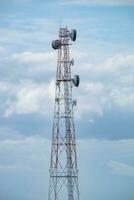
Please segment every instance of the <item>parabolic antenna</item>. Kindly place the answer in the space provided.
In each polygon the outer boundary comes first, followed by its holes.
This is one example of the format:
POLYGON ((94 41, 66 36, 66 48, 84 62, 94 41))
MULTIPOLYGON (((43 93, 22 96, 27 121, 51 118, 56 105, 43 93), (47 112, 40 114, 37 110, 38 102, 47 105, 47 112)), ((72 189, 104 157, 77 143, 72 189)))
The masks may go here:
POLYGON ((70 37, 72 41, 75 41, 76 39, 77 33, 75 29, 72 29, 70 33, 70 37))
POLYGON ((61 41, 59 40, 54 40, 53 39, 52 44, 53 49, 59 49, 61 46, 61 41))
POLYGON ((73 82, 75 87, 78 87, 79 85, 80 80, 79 75, 74 75, 74 77, 73 82))

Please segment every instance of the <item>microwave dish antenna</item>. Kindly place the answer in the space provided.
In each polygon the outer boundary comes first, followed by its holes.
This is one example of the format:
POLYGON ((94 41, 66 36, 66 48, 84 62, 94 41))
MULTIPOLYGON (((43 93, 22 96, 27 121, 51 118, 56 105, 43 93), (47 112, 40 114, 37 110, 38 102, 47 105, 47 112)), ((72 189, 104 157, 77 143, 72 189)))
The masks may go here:
POLYGON ((77 36, 77 33, 75 29, 72 29, 70 33, 70 37, 72 41, 75 41, 77 36))
POLYGON ((75 87, 78 87, 80 82, 80 80, 79 75, 74 75, 73 82, 75 87))

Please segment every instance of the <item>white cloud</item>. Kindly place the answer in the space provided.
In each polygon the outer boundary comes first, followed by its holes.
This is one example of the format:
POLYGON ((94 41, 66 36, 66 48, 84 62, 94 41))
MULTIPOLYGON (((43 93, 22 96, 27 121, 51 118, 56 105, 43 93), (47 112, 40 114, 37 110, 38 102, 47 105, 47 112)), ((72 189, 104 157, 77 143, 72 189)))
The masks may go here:
POLYGON ((77 118, 81 119, 84 117, 83 116, 87 115, 89 120, 93 120, 97 117, 102 117, 105 113, 105 111, 109 111, 110 110, 114 108, 112 107, 120 108, 124 110, 130 111, 134 110, 134 90, 128 87, 129 88, 120 88, 116 87, 116 89, 114 89, 107 84, 103 84, 100 82, 81 82, 81 84, 79 88, 79 90, 75 96, 78 98, 78 105, 76 110, 75 108, 75 113, 77 118))
MULTIPOLYGON (((58 0, 59 3, 65 5, 63 4, 67 5, 71 5, 69 4, 74 5, 72 4, 77 5, 75 4, 82 5, 99 5, 97 4, 102 5, 133 5, 134 3, 134 1, 132 0, 93 0, 95 1, 89 0, 58 0)), ((4 2, 8 2, 6 3, 10 2, 19 4, 32 3, 34 1, 36 2, 37 0, 7 0, 4 2)))
POLYGON ((104 91, 105 87, 102 83, 98 82, 92 83, 94 82, 82 82, 81 85, 81 89, 84 90, 85 93, 91 93, 93 95, 100 94, 104 91))
MULTIPOLYGON (((133 69, 134 61, 134 55, 116 55, 112 57, 107 59, 104 63, 98 65, 95 69, 96 70, 101 72, 110 73, 111 73, 112 76, 112 73, 116 73, 120 71, 122 71, 126 69, 126 70, 130 70, 133 69)), ((129 74, 129 71, 128 72, 129 74)))
POLYGON ((9 101, 5 112, 5 117, 9 117, 11 115, 15 113, 17 114, 26 113, 40 112, 48 116, 48 107, 51 111, 52 106, 50 105, 53 103, 54 95, 54 82, 52 81, 48 84, 37 84, 33 82, 31 82, 27 81, 29 82, 24 82, 24 83, 19 85, 18 88, 16 85, 16 93, 12 95, 14 95, 14 100, 9 101))
POLYGON ((95 1, 89 0, 61 0, 61 2, 60 0, 61 4, 70 5, 134 5, 134 1, 132 0, 93 0, 95 1))
POLYGON ((48 50, 51 44, 51 42, 53 38, 54 32, 53 34, 55 24, 54 24, 52 20, 44 18, 29 18, 31 17, 25 18, 19 16, 17 19, 16 15, 10 16, 10 15, 5 18, 4 23, 8 24, 5 26, 0 28, 0 36, 1 34, 0 41, 2 46, 3 44, 1 51, 7 53, 3 48, 9 49, 11 52, 15 52, 16 48, 14 47, 16 47, 23 51, 31 51, 32 48, 32 51, 41 51, 48 50))
POLYGON ((134 166, 131 166, 124 163, 112 160, 109 161, 109 166, 112 170, 113 173, 124 176, 134 176, 134 166))
POLYGON ((80 63, 78 66, 78 74, 80 74, 81 81, 80 86, 77 92, 76 96, 78 96, 78 106, 76 112, 80 119, 83 114, 88 114, 90 120, 96 117, 102 117, 106 111, 113 109, 113 107, 124 109, 128 111, 134 110, 134 87, 133 89, 134 79, 133 75, 134 71, 134 55, 115 55, 115 56, 108 58, 103 62, 99 64, 90 64, 89 58, 83 59, 83 65, 80 63))
POLYGON ((12 59, 19 62, 21 64, 29 64, 40 63, 48 61, 50 62, 51 60, 55 59, 56 55, 55 55, 54 51, 52 52, 45 52, 47 53, 43 52, 27 52, 19 53, 12 55, 12 59))
POLYGON ((112 77, 117 78, 120 80, 120 78, 124 77, 126 75, 131 75, 131 72, 134 71, 134 67, 133 69, 134 63, 134 56, 133 54, 127 55, 120 54, 116 54, 111 57, 106 57, 105 60, 101 61, 98 62, 100 63, 91 63, 90 59, 90 55, 85 58, 87 59, 83 59, 83 65, 78 66, 80 71, 87 71, 88 74, 94 76, 98 77, 99 76, 100 78, 105 76, 105 78, 109 78, 111 80, 110 78, 112 77))
MULTIPOLYGON (((78 89, 79 90, 72 90, 76 93, 73 96, 78 99, 78 105, 75 111, 77 118, 82 119, 85 115, 88 121, 93 122, 96 117, 102 117, 105 113, 105 111, 109 111, 114 107, 124 109, 129 111, 134 109, 134 95, 134 91, 133 87, 134 81, 133 75, 134 71, 134 55, 125 55, 117 54, 112 57, 108 58, 101 63, 97 64, 90 63, 90 56, 85 52, 73 51, 74 57, 77 56, 77 62, 73 67, 73 71, 77 71, 77 73, 81 75, 80 78, 82 80, 78 89)), ((6 100, 3 105, 5 116, 10 116, 14 113, 20 114, 23 113, 27 113, 40 112, 45 114, 48 106, 52 108, 51 104, 53 104, 55 86, 54 82, 46 84, 38 83, 38 84, 33 81, 25 83, 25 81, 21 81, 24 83, 15 84, 7 82, 6 83, 2 82, 0 84, 0 89, 1 95, 6 94, 6 100)), ((29 73, 30 78, 44 76, 51 72, 56 70, 56 52, 25 52, 21 53, 13 54, 11 57, 12 62, 16 63, 20 73, 24 75, 25 78, 29 73)))
POLYGON ((56 52, 52 51, 54 52, 26 52, 14 54, 11 56, 11 60, 14 64, 14 61, 17 65, 22 66, 23 66, 23 70, 25 70, 25 73, 29 73, 28 74, 33 76, 34 75, 41 74, 47 72, 51 72, 55 71, 56 61, 56 52), (54 65, 55 62, 55 67, 54 65))
POLYGON ((101 117, 103 116, 104 108, 105 110, 104 105, 109 104, 107 103, 108 99, 106 95, 106 90, 105 86, 101 83, 97 82, 81 82, 79 90, 78 101, 78 106, 76 110, 75 109, 76 116, 80 119, 83 117, 81 116, 88 114, 88 119, 92 121, 95 117, 101 117))
POLYGON ((124 89, 116 90, 118 89, 113 89, 111 93, 111 99, 116 106, 118 106, 122 108, 126 108, 132 110, 134 106, 134 91, 129 89, 130 88, 122 88, 124 89))

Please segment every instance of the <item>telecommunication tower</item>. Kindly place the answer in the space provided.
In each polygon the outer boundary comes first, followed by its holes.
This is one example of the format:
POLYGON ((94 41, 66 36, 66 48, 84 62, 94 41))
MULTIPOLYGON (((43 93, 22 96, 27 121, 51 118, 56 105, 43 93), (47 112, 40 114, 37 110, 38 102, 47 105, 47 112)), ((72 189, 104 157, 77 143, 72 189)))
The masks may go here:
POLYGON ((55 99, 54 114, 53 130, 52 137, 51 158, 50 165, 50 170, 49 191, 48 200, 79 200, 78 172, 77 165, 76 145, 75 138, 75 131, 73 115, 73 107, 76 105, 77 101, 72 99, 72 86, 79 87, 79 75, 75 75, 72 79, 71 74, 71 69, 74 64, 74 60, 70 58, 69 46, 71 45, 71 41, 75 41, 76 39, 77 33, 75 29, 69 31, 67 27, 64 28, 60 28, 59 33, 59 39, 52 41, 52 45, 53 49, 58 50, 57 68, 56 79, 55 99))

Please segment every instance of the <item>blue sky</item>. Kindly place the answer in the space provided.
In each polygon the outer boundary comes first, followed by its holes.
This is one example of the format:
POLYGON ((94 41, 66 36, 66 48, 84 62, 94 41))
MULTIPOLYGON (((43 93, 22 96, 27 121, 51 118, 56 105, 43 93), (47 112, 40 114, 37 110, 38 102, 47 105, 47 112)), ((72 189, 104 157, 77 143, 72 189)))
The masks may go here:
POLYGON ((77 99, 78 103, 74 110, 77 140, 77 144, 80 190, 80 195, 81 199, 90 200, 107 200, 134 200, 134 194, 133 188, 134 182, 134 137, 133 133, 134 127, 134 56, 134 0, 94 0, 67 0, 52 1, 34 0, 5 0, 4 2, 0 1, 0 93, 0 178, 0 200, 42 200, 47 199, 48 191, 50 148, 52 130, 54 95, 54 86, 56 67, 57 52, 51 48, 51 41, 57 38, 59 26, 60 16, 62 19, 62 25, 71 29, 76 27, 78 35, 76 42, 71 47, 71 56, 76 60, 72 70, 73 74, 79 74, 81 79, 81 83, 79 88, 73 90, 73 97, 77 99))

